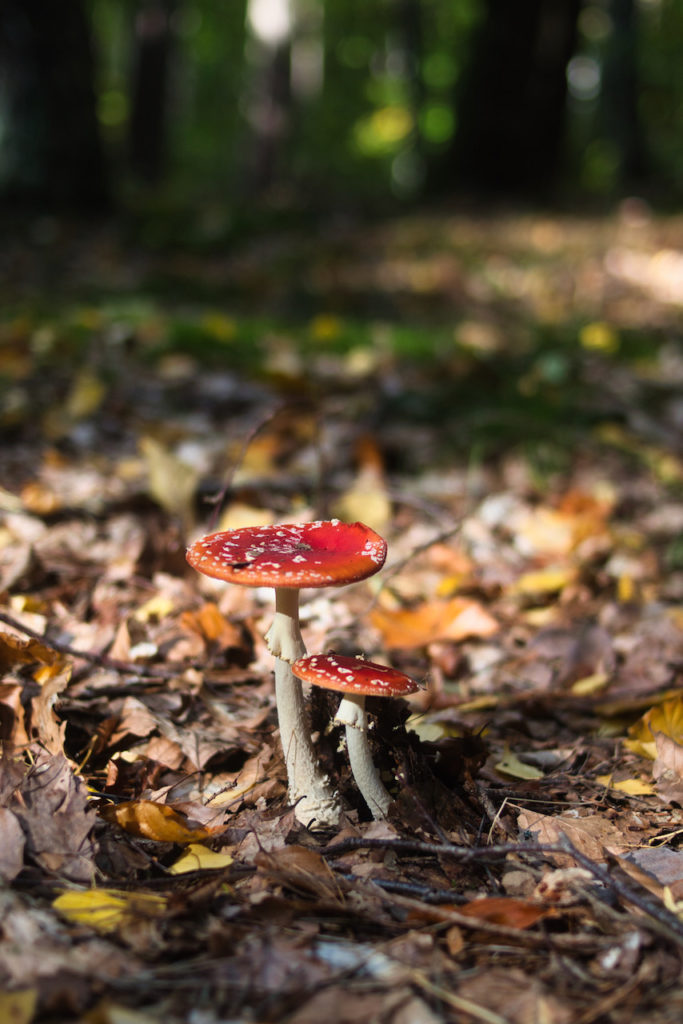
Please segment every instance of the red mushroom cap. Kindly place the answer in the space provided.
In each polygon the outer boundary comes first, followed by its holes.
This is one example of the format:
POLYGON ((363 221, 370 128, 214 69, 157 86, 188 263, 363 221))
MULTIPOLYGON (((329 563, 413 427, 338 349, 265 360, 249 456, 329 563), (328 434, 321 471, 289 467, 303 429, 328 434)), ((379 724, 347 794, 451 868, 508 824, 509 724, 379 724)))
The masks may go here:
POLYGON ((265 526, 217 532, 198 539, 189 548, 186 556, 189 564, 205 575, 230 582, 254 586, 272 586, 276 588, 292 588, 338 586, 361 580, 379 571, 386 557, 387 543, 370 528, 359 522, 348 524, 332 520, 297 524, 265 526))
POLYGON ((329 654, 327 655, 314 655, 302 658, 293 663, 292 668, 294 675, 303 680, 326 689, 369 696, 400 697, 416 692, 420 687, 413 679, 393 668, 357 658, 329 654))

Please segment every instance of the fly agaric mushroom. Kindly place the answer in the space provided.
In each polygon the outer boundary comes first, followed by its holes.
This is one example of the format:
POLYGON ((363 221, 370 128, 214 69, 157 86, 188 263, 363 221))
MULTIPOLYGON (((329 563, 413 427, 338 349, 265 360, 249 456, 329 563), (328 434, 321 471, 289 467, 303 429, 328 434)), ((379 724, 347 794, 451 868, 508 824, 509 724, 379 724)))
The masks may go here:
POLYGON ((198 539, 187 550, 187 561, 198 571, 210 577, 250 586, 271 586, 275 588, 276 610, 272 625, 265 636, 268 648, 275 657, 275 690, 280 733, 288 776, 288 795, 298 819, 306 825, 315 820, 319 826, 337 824, 341 811, 338 795, 318 765, 306 721, 301 682, 292 674, 291 663, 306 654, 299 626, 299 589, 343 585, 362 580, 380 570, 386 556, 386 541, 362 523, 346 524, 336 520, 287 525, 265 526, 217 532, 198 539))
POLYGON ((414 680, 395 669, 358 658, 329 654, 309 656, 298 660, 291 666, 294 674, 303 680, 326 689, 339 691, 344 694, 335 718, 335 723, 345 725, 347 747, 351 769, 357 785, 375 820, 385 819, 392 798, 384 786, 372 759, 368 742, 368 723, 365 707, 365 696, 398 697, 418 691, 419 687, 414 680))

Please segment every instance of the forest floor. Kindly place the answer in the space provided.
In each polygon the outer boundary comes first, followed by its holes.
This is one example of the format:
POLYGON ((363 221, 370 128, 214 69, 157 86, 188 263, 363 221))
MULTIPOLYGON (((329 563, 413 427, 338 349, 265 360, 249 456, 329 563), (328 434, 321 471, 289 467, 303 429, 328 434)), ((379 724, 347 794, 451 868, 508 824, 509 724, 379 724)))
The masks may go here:
POLYGON ((2 383, 0 482, 0 1020, 125 1024, 241 1022, 423 1024, 442 1021, 523 1024, 679 1023, 683 1015, 683 352, 683 257, 680 222, 627 202, 611 217, 417 215, 390 222, 263 235, 236 247, 130 250, 112 228, 90 232, 42 219, 0 253, 0 379, 2 383), (273 612, 272 593, 209 581, 185 565, 185 545, 210 529, 331 517, 366 521, 389 542, 385 568, 363 584, 302 593, 302 627, 309 652, 334 650, 396 665, 423 685, 408 701, 372 705, 374 756, 394 797, 387 821, 372 821, 349 773, 332 701, 315 689, 308 699, 321 762, 336 781, 346 808, 339 828, 321 831, 301 825, 288 805, 265 632, 273 612))

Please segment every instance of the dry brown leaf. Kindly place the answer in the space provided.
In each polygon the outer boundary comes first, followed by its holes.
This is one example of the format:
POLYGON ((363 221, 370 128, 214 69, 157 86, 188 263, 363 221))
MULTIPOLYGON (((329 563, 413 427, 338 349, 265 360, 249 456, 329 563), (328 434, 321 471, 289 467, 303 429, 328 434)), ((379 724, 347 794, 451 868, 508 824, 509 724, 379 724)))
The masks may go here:
POLYGON ((675 900, 683 900, 683 850, 671 849, 667 847, 644 847, 633 851, 618 859, 619 864, 627 873, 660 899, 664 898, 664 889, 668 888, 675 900))
POLYGON ((653 768, 653 777, 656 782, 656 792, 665 802, 683 805, 683 745, 661 732, 655 733, 656 759, 653 768))
POLYGON ((438 640, 461 640, 467 637, 489 637, 498 631, 500 625, 477 600, 461 597, 455 597, 450 600, 426 602, 411 609, 388 610, 379 608, 374 609, 370 615, 371 622, 380 632, 387 647, 392 648, 421 647, 438 640))
POLYGON ((23 867, 25 842, 24 835, 18 819, 8 808, 0 806, 0 835, 2 839, 0 843, 0 880, 4 882, 12 881, 19 874, 23 867))
POLYGON ((319 853, 302 846, 292 845, 270 853, 264 851, 256 856, 255 861, 258 867, 272 879, 296 891, 315 896, 320 899, 337 901, 342 897, 338 880, 331 869, 319 853))
POLYGON ((96 820, 94 811, 89 808, 86 787, 82 780, 74 775, 66 759, 61 754, 52 756, 40 751, 33 766, 26 771, 13 793, 9 808, 19 820, 26 840, 26 855, 52 875, 78 882, 90 881, 94 873, 94 847, 89 837, 96 820))
POLYGON ((40 694, 31 700, 31 733, 49 753, 56 755, 63 751, 66 722, 58 720, 53 707, 58 696, 67 686, 71 677, 71 665, 56 661, 55 665, 43 666, 40 675, 41 689, 40 694))
POLYGON ((24 688, 21 684, 5 683, 0 683, 0 742, 10 742, 15 748, 24 746, 30 741, 26 729, 25 715, 22 700, 24 688))
MULTIPOLYGON (((545 844, 555 844, 565 835, 579 851, 592 860, 603 861, 606 851, 613 852, 623 849, 626 844, 623 834, 604 815, 594 814, 573 818, 545 815, 529 811, 524 811, 519 814, 517 822, 520 829, 531 832, 537 842, 545 844)), ((571 857, 558 854, 553 857, 556 863, 566 865, 574 864, 571 857)))
MULTIPOLYGON (((572 1009, 549 992, 540 980, 515 968, 494 968, 484 970, 472 977, 466 977, 458 987, 458 995, 471 1001, 479 1007, 501 1015, 506 1024, 538 1024, 545 1022, 556 1024, 568 1024, 572 1017, 572 1009)), ((482 1013, 480 1020, 492 1019, 482 1013)))

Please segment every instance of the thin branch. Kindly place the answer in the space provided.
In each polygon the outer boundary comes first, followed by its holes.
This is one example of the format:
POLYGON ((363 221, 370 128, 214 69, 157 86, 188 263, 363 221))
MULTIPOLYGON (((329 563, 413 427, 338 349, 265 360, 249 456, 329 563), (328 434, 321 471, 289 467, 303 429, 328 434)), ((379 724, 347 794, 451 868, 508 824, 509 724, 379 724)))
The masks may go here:
POLYGON ((570 856, 590 873, 608 892, 634 907, 644 915, 639 923, 677 943, 683 945, 683 922, 648 892, 613 877, 610 872, 576 849, 567 836, 561 836, 556 844, 524 843, 515 843, 486 846, 462 847, 447 843, 429 843, 421 841, 398 839, 367 839, 355 837, 331 844, 321 851, 327 859, 358 849, 383 849, 405 854, 421 854, 429 856, 443 856, 465 863, 469 862, 498 861, 512 854, 551 856, 570 856))
POLYGON ((38 641, 60 654, 83 660, 102 668, 109 669, 116 672, 160 679, 168 678, 174 674, 159 666, 144 666, 111 657, 105 654, 77 649, 66 643, 53 639, 46 633, 41 633, 22 623, 4 611, 0 611, 0 621, 26 636, 38 641))

